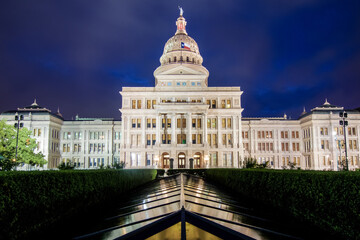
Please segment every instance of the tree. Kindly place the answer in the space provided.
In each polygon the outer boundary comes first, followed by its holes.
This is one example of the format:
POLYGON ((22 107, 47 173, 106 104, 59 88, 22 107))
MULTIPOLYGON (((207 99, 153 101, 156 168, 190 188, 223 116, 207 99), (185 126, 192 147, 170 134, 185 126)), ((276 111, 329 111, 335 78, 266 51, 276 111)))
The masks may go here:
POLYGON ((2 160, 0 160, 0 164, 1 170, 9 170, 8 168, 9 162, 12 163, 13 167, 19 164, 24 163, 34 166, 36 165, 41 166, 48 162, 44 159, 44 155, 40 152, 36 152, 37 147, 37 143, 35 139, 31 137, 31 131, 26 128, 19 129, 18 144, 18 148, 17 159, 15 163, 16 147, 16 141, 17 129, 10 125, 6 124, 5 120, 0 121, 0 154, 5 158, 2 160), (5 165, 8 167, 1 167, 5 165))

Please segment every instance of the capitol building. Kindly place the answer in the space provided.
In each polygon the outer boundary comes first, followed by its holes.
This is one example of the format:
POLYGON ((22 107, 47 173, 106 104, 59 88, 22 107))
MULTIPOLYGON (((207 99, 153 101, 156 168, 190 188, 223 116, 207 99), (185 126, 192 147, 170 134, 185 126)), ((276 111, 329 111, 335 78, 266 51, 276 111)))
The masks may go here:
POLYGON ((241 103, 242 91, 239 86, 229 87, 208 87, 209 71, 202 65, 203 59, 196 41, 187 34, 186 27, 187 22, 181 13, 176 22, 176 32, 165 44, 159 67, 154 71, 155 87, 123 87, 120 93, 122 97, 121 120, 105 118, 81 118, 77 116, 74 120, 65 120, 59 112, 55 113, 46 108, 39 106, 36 101, 29 106, 4 112, 0 115, 0 119, 6 119, 9 124, 15 124, 14 115, 19 114, 24 116, 24 126, 31 130, 38 143, 38 150, 44 154, 47 161, 46 169, 56 168, 61 162, 73 162, 79 168, 91 169, 123 162, 127 168, 242 168, 247 158, 253 158, 259 163, 268 162, 268 166, 275 169, 296 168, 316 170, 342 170, 345 157, 345 148, 347 150, 349 169, 359 168, 360 114, 359 109, 346 110, 348 125, 345 129, 339 123, 339 113, 343 113, 346 109, 330 104, 327 100, 321 105, 301 114, 298 119, 288 119, 287 116, 270 118, 246 118, 241 116, 244 108, 241 103))

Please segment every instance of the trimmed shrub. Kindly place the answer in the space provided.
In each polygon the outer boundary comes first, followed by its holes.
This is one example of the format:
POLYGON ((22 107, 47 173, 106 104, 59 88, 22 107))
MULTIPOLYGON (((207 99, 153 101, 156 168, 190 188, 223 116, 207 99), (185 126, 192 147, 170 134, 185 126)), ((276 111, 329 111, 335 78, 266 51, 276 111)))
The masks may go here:
POLYGON ((20 172, 5 172, 0 175, 0 238, 11 239, 22 238, 29 234, 42 229, 55 223, 64 218, 85 210, 102 202, 113 203, 118 200, 128 191, 154 179, 156 175, 156 170, 146 169, 138 169, 134 170, 80 170, 48 171, 20 172))
POLYGON ((335 235, 341 236, 347 239, 360 239, 360 176, 359 172, 332 172, 310 171, 272 170, 248 169, 210 169, 205 172, 206 179, 225 186, 232 191, 240 196, 244 196, 259 201, 264 204, 286 211, 301 220, 307 221, 335 235))
POLYGON ((204 176, 204 172, 208 169, 171 169, 167 170, 167 175, 172 175, 180 173, 186 173, 192 175, 196 175, 202 177, 204 176))
POLYGON ((165 173, 165 169, 157 169, 157 177, 163 177, 165 173))

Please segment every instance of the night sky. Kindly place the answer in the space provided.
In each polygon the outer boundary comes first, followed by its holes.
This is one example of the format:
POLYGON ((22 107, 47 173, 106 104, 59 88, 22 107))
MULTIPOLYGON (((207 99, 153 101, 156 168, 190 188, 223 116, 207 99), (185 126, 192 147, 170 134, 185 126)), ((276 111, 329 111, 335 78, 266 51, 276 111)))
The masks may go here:
POLYGON ((41 0, 4 0, 0 4, 0 112, 30 105, 36 97, 38 104, 55 112, 59 108, 65 119, 72 119, 77 113, 81 117, 107 117, 120 118, 121 98, 119 92, 122 87, 154 87, 153 71, 159 66, 164 44, 176 31, 175 22, 179 14, 178 5, 182 6, 187 23, 187 32, 198 43, 204 66, 210 71, 209 86, 240 86, 244 92, 242 96, 243 116, 250 117, 281 116, 285 113, 294 119, 300 115, 305 106, 307 111, 324 103, 325 97, 332 104, 350 109, 360 107, 360 0, 219 0, 215 1, 201 0, 178 1, 172 0, 141 1, 137 0, 71 0, 67 1, 41 0))

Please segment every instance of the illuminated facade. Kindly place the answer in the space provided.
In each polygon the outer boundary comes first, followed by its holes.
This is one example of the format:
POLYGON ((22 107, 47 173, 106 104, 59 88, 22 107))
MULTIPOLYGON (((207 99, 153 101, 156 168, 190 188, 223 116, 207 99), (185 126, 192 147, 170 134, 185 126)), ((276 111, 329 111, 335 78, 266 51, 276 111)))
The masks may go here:
MULTIPOLYGON (((38 150, 44 154, 48 163, 47 168, 54 168, 62 162, 75 162, 78 168, 96 168, 124 161, 126 168, 158 167, 163 168, 206 168, 243 167, 246 158, 254 158, 259 163, 268 162, 270 168, 280 169, 285 168, 295 168, 319 170, 338 170, 345 159, 344 130, 339 124, 339 113, 344 111, 343 107, 334 106, 327 102, 307 113, 304 111, 297 120, 287 119, 286 115, 279 118, 242 118, 241 92, 240 87, 208 87, 208 70, 202 65, 203 61, 197 43, 186 33, 186 21, 181 14, 176 23, 177 27, 176 34, 166 42, 160 61, 161 65, 154 71, 155 87, 123 87, 120 92, 123 104, 121 108, 122 120, 98 118, 77 118, 73 120, 64 120, 60 113, 53 114, 50 110, 40 107, 34 102, 31 106, 1 113, 0 119, 7 119, 9 124, 15 124, 14 117, 16 113, 24 115, 24 126, 32 131, 39 144, 38 150)), ((360 110, 347 110, 349 126, 346 128, 349 169, 359 168, 360 110)))
POLYGON ((197 43, 188 35, 185 28, 186 24, 184 17, 180 16, 176 22, 177 30, 174 36, 169 39, 165 45, 163 54, 160 59, 161 65, 154 71, 155 87, 124 87, 121 92, 123 103, 121 110, 122 116, 122 130, 123 136, 121 144, 120 160, 125 162, 130 167, 140 167, 157 165, 166 168, 172 167, 177 168, 202 168, 207 166, 226 167, 238 167, 239 160, 243 158, 241 138, 241 92, 240 87, 208 87, 208 80, 209 72, 202 64, 203 60, 200 54, 197 43))

